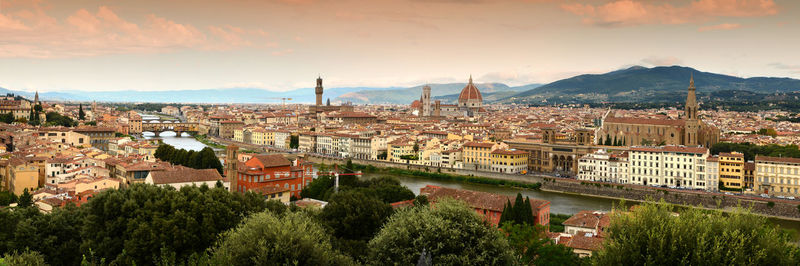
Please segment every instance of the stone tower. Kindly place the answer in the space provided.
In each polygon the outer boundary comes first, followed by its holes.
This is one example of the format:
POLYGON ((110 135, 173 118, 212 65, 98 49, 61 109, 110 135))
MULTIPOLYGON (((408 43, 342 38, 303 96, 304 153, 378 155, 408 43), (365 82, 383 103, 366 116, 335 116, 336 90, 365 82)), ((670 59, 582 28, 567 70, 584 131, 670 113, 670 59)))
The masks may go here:
POLYGON ((319 78, 316 80, 315 94, 316 92, 316 106, 322 106, 322 102, 323 88, 322 81, 321 77, 317 77, 319 78))
POLYGON ((688 89, 688 93, 686 103, 684 116, 685 122, 685 128, 684 145, 691 146, 695 146, 699 144, 698 135, 699 130, 700 122, 698 118, 698 105, 696 99, 696 90, 692 74, 690 78, 690 83, 688 89))
POLYGON ((238 169, 238 146, 231 144, 226 147, 225 171, 225 175, 228 179, 230 183, 230 192, 239 192, 238 185, 238 175, 237 177, 238 169))
POLYGON ((421 116, 430 116, 432 115, 431 106, 431 88, 429 85, 425 85, 422 89, 423 89, 421 100, 422 109, 421 116))
POLYGON ((38 91, 36 91, 34 101, 34 105, 35 105, 39 104, 39 98, 38 91))

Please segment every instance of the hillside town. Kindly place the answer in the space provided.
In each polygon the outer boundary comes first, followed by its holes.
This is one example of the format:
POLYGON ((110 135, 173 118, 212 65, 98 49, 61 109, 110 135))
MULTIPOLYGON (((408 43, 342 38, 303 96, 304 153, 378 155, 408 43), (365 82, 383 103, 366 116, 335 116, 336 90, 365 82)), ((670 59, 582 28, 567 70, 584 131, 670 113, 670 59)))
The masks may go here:
MULTIPOLYGON (((325 206, 326 202, 304 197, 300 194, 319 174, 313 162, 347 162, 475 176, 498 176, 502 179, 558 178, 601 183, 743 195, 790 200, 800 197, 800 159, 759 155, 749 161, 738 151, 712 153, 712 146, 720 142, 791 145, 798 144, 800 125, 777 119, 797 115, 778 111, 747 113, 700 109, 694 95, 694 79, 690 76, 685 109, 635 110, 600 109, 583 106, 532 107, 507 105, 483 105, 481 93, 470 78, 454 105, 430 100, 431 87, 424 86, 419 99, 407 105, 370 105, 364 106, 323 104, 322 78, 317 79, 316 105, 165 105, 155 112, 122 110, 110 104, 46 102, 9 95, 0 102, 0 112, 14 120, 0 125, 2 189, 19 196, 30 196, 38 210, 46 213, 71 204, 81 206, 103 191, 122 189, 138 183, 169 187, 199 186, 220 187, 236 193, 254 192, 266 199, 299 206, 325 206), (164 158, 162 134, 175 134, 175 138, 200 139, 218 146, 211 157, 221 165, 215 169, 194 169, 188 161, 206 159, 189 155, 178 161, 164 158)), ((574 214, 562 222, 565 230, 546 234, 554 243, 569 246, 578 256, 589 256, 600 248, 609 219, 608 211, 586 210, 574 214)), ((428 185, 420 189, 418 195, 426 195, 431 203, 446 197, 464 201, 497 227, 505 204, 514 200, 512 196, 428 185)), ((535 223, 549 228, 551 201, 532 198, 530 205, 535 223)), ((411 200, 392 203, 394 209, 414 205, 411 200)))

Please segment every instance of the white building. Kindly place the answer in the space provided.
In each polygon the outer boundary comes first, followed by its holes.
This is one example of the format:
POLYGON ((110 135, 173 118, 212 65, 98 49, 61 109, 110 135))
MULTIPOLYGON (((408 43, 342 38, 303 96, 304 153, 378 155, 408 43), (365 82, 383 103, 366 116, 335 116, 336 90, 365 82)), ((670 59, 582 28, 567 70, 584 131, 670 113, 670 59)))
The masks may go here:
POLYGON ((719 182, 719 157, 715 155, 716 156, 711 156, 707 157, 706 162, 706 186, 708 191, 717 191, 719 190, 718 186, 719 182))
POLYGON ((599 150, 595 152, 585 155, 578 160, 578 173, 577 177, 579 180, 594 181, 609 182, 627 184, 629 181, 628 153, 626 152, 609 153, 604 150, 599 150))
POLYGON ((275 131, 274 136, 274 145, 276 148, 283 149, 288 149, 287 142, 288 144, 291 137, 291 133, 287 131, 282 131, 278 130, 280 131, 275 131))
POLYGON ((669 146, 660 146, 656 147, 631 147, 629 152, 630 172, 631 183, 636 184, 652 186, 669 186, 708 190, 712 189, 706 179, 706 159, 709 155, 708 149, 701 147, 669 146))

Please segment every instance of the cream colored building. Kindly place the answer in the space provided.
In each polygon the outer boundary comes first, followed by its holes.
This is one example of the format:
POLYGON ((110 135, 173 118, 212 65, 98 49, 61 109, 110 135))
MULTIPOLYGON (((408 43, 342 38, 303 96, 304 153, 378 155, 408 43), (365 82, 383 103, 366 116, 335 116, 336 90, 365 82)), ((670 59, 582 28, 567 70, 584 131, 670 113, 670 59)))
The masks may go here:
POLYGON ((765 193, 770 195, 800 197, 800 159, 796 158, 775 157, 756 155, 755 160, 756 167, 755 176, 754 187, 757 193, 765 193))

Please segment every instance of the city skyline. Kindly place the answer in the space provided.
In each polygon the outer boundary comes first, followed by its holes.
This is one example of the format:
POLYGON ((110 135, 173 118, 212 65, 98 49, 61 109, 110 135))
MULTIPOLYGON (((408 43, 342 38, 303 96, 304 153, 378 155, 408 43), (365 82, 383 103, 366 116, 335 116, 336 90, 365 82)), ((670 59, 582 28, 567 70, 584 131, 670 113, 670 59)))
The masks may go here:
POLYGON ((358 1, 291 0, 259 1, 140 1, 135 3, 96 1, 35 1, 1 0, 0 5, 0 34, 8 37, 0 45, 0 87, 14 90, 39 91, 187 90, 243 87, 282 91, 311 87, 310 77, 323 73, 328 87, 363 86, 378 87, 411 86, 429 83, 463 82, 470 73, 478 83, 499 82, 514 86, 535 83, 546 83, 584 73, 601 73, 633 65, 653 66, 682 65, 707 71, 744 77, 765 76, 800 78, 800 55, 793 53, 792 44, 800 39, 794 32, 800 22, 796 16, 800 3, 790 1, 708 0, 655 3, 651 1, 615 0, 607 1, 507 0, 429 1, 397 0, 365 5, 358 1))

